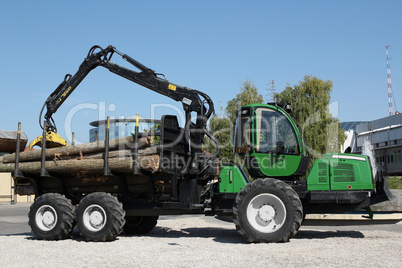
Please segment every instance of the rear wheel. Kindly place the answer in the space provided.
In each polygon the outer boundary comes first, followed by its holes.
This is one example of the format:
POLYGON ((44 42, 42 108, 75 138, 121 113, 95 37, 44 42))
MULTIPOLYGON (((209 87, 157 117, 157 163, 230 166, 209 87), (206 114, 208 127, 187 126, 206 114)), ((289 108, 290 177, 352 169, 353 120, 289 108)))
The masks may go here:
POLYGON ((70 200, 60 194, 52 193, 47 193, 36 198, 34 202, 31 206, 28 215, 29 220, 28 223, 30 226, 37 239, 50 240, 58 240, 68 238, 71 234, 75 224, 74 219, 74 208, 70 200))
POLYGON ((93 241, 97 242, 114 240, 120 233, 125 223, 125 212, 121 203, 117 199, 117 198, 107 193, 97 192, 95 193, 91 193, 81 200, 76 212, 77 226, 82 236, 88 241, 93 241))
POLYGON ((123 228, 123 229, 126 234, 133 235, 139 235, 146 234, 152 231, 157 224, 157 219, 158 221, 159 216, 126 216, 126 223, 123 228))
POLYGON ((239 233, 249 242, 286 242, 296 234, 301 225, 303 215, 301 202, 297 194, 288 184, 276 179, 267 178, 256 180, 245 186, 241 192, 237 196, 233 210, 234 222, 239 233))

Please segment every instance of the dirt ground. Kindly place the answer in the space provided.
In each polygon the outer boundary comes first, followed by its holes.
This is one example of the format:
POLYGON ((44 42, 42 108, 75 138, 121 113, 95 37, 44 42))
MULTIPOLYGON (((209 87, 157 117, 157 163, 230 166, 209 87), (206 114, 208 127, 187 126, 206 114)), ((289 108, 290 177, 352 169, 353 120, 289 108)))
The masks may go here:
POLYGON ((34 239, 30 232, 0 235, 0 267, 156 267, 264 267, 401 267, 402 259, 402 224, 395 224, 385 228, 378 226, 303 226, 295 237, 286 243, 272 244, 250 244, 245 242, 235 229, 233 223, 218 220, 212 217, 196 216, 178 216, 176 217, 161 217, 156 228, 149 235, 132 237, 121 235, 115 241, 102 243, 85 242, 75 230, 72 239, 57 241, 41 241, 34 239))

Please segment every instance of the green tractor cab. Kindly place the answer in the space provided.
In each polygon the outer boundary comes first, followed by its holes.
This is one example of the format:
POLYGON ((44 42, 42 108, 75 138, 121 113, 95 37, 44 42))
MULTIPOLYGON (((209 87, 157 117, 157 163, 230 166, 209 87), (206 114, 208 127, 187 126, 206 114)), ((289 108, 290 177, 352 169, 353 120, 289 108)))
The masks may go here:
POLYGON ((310 159, 305 154, 305 150, 301 134, 296 125, 284 108, 290 109, 290 105, 286 105, 283 108, 279 106, 266 104, 252 104, 241 108, 239 112, 236 126, 235 145, 235 153, 242 156, 247 156, 246 160, 246 164, 251 176, 255 178, 272 177, 276 178, 295 177, 304 175, 307 170, 310 159))

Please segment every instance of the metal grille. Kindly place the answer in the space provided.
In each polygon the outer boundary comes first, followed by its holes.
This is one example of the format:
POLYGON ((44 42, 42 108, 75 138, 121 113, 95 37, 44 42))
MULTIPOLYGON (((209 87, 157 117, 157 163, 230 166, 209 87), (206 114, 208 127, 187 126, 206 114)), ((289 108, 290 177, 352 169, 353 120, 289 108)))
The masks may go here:
POLYGON ((339 163, 335 166, 333 170, 334 182, 354 182, 355 180, 353 165, 351 164, 339 163))
POLYGON ((319 163, 318 166, 318 179, 319 183, 327 183, 328 177, 328 171, 327 164, 325 163, 319 163))

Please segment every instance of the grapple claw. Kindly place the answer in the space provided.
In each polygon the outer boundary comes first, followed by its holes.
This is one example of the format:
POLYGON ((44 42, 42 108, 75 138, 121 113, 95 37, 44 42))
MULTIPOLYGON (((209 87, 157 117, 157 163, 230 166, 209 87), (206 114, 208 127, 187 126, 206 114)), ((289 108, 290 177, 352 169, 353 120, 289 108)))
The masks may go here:
MULTIPOLYGON (((54 132, 50 131, 46 132, 46 148, 53 148, 57 147, 68 146, 68 144, 66 140, 64 139, 58 134, 54 132)), ((36 146, 36 145, 41 147, 42 145, 43 134, 42 136, 39 136, 35 139, 29 144, 29 150, 32 150, 33 147, 36 146)))

